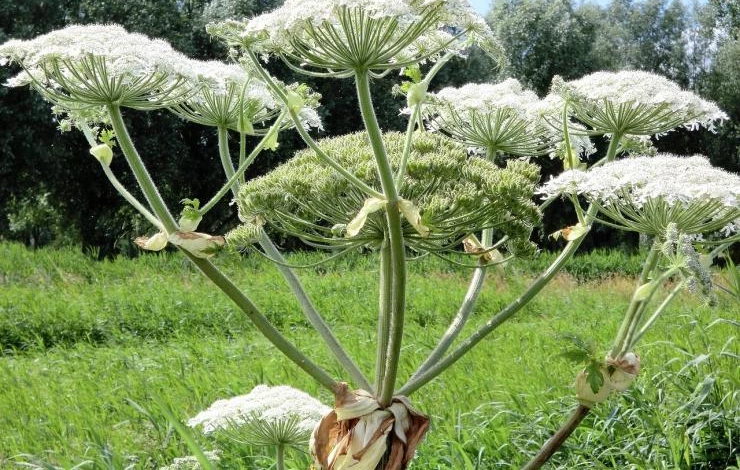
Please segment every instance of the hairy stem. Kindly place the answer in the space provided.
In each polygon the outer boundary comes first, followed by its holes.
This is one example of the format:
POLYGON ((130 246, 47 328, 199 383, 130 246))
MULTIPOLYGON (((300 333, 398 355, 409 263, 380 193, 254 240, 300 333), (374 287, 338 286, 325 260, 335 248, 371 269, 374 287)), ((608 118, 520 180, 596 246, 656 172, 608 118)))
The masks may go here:
POLYGON ((475 269, 474 273, 462 304, 456 315, 451 322, 447 330, 437 345, 426 359, 412 376, 411 380, 423 373, 440 360, 460 333, 474 309, 475 304, 480 293, 485 279, 486 267, 483 264, 475 269))
POLYGON ((386 212, 387 234, 391 260, 391 303, 389 327, 389 339, 386 360, 385 372, 379 392, 379 401, 382 406, 388 406, 391 401, 397 375, 403 332, 405 308, 406 273, 405 249, 400 210, 398 208, 399 196, 395 184, 394 177, 382 138, 382 134, 372 104, 368 71, 358 70, 355 74, 355 83, 362 117, 374 155, 384 197, 387 201, 386 212))
POLYGON ((365 390, 372 391, 371 386, 367 379, 339 342, 322 316, 316 309, 295 272, 290 267, 286 266, 286 260, 264 231, 262 232, 259 243, 268 257, 278 261, 275 265, 278 270, 283 276, 301 307, 306 317, 325 343, 330 351, 356 384, 365 390))
POLYGON ((313 362, 284 337, 259 310, 255 304, 214 265, 206 259, 198 258, 186 251, 182 250, 185 254, 202 272, 242 310, 261 333, 267 339, 282 353, 319 383, 330 391, 338 383, 325 371, 313 362))
MULTIPOLYGON (((224 126, 218 126, 217 130, 218 136, 218 144, 219 154, 224 172, 228 180, 234 180, 236 172, 231 158, 228 143, 228 129, 224 126)), ((230 187, 232 194, 236 197, 238 193, 238 182, 235 181, 230 187)))
MULTIPOLYGON (((541 291, 572 257, 586 236, 587 232, 579 238, 569 241, 561 253, 546 270, 535 279, 525 292, 499 312, 464 341, 451 353, 430 367, 424 372, 413 377, 396 392, 402 395, 409 395, 436 377, 462 357, 490 333, 516 313, 541 291)), ((605 159, 609 161, 614 160, 622 135, 614 135, 609 145, 605 159)), ((597 206, 591 205, 583 216, 588 232, 594 219, 597 212, 597 206)))
POLYGON ((254 65, 257 72, 271 90, 286 106, 297 130, 306 144, 316 153, 318 157, 341 175, 356 187, 368 195, 373 197, 382 198, 383 194, 380 193, 366 184, 353 174, 348 171, 323 151, 308 133, 301 121, 297 110, 291 109, 288 103, 287 97, 281 87, 277 85, 273 79, 262 67, 254 52, 246 50, 246 54, 254 65))
POLYGON ((160 221, 164 229, 168 232, 174 232, 178 230, 178 225, 164 202, 144 165, 142 160, 131 139, 122 117, 120 107, 116 105, 108 104, 107 109, 119 145, 135 177, 138 184, 141 189, 150 208, 154 214, 160 221))
POLYGON ((643 269, 637 281, 635 292, 632 297, 624 318, 616 337, 612 348, 610 352, 610 357, 617 358, 626 351, 629 344, 629 334, 630 330, 634 330, 634 326, 645 303, 645 298, 637 298, 637 288, 647 283, 656 266, 660 256, 660 242, 656 239, 653 244, 643 266, 643 269))
MULTIPOLYGON (((186 250, 181 250, 201 271, 241 309, 264 336, 287 357, 318 382, 330 390, 332 390, 336 382, 330 375, 314 363, 285 338, 266 318, 244 293, 214 265, 208 260, 196 257, 186 250)), ((155 214, 163 223, 165 230, 173 232, 177 231, 178 226, 166 207, 131 140, 121 116, 120 109, 114 105, 109 105, 108 108, 114 130, 122 150, 140 186, 155 214)))
MULTIPOLYGON (((242 159, 240 155, 240 163, 238 167, 230 177, 227 172, 228 181, 222 187, 200 210, 200 214, 205 214, 223 198, 226 194, 231 189, 241 181, 243 182, 243 176, 245 171, 263 149, 266 143, 274 133, 278 132, 281 124, 286 114, 281 114, 265 135, 246 158, 242 159)), ((219 146, 221 141, 219 138, 219 146)))
POLYGON ((379 303, 376 348, 375 384, 376 390, 380 390, 385 373, 386 359, 388 349, 388 345, 390 322, 389 324, 392 295, 391 289, 392 277, 392 271, 390 247, 386 239, 381 247, 380 254, 379 299, 379 303))
POLYGON ((566 440, 578 426, 581 422, 590 412, 590 408, 583 405, 578 405, 567 422, 546 442, 535 457, 526 465, 521 470, 536 470, 542 467, 549 459, 562 445, 566 440))

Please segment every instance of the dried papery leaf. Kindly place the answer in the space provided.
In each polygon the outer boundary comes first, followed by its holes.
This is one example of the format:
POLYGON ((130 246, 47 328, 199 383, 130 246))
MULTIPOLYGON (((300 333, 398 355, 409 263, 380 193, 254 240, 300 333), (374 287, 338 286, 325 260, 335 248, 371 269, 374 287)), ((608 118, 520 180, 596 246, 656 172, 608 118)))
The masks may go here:
POLYGON ((380 408, 380 405, 370 393, 363 390, 349 391, 346 384, 343 384, 335 390, 335 409, 338 421, 342 421, 363 416, 368 414, 380 408))
POLYGON ((407 397, 398 396, 393 399, 394 403, 402 404, 407 412, 407 418, 401 423, 396 422, 395 432, 396 438, 392 440, 391 447, 391 455, 393 455, 395 449, 399 447, 403 449, 403 459, 399 462, 392 462, 390 459, 384 470, 394 470, 405 469, 413 458, 416 450, 421 441, 428 430, 430 423, 429 418, 412 407, 407 397), (399 424, 404 424, 406 428, 402 428, 406 440, 402 440, 399 435, 399 424))
POLYGON ((636 377, 640 369, 640 360, 639 356, 631 352, 629 352, 617 359, 608 357, 606 361, 609 366, 614 367, 609 378, 611 387, 619 392, 623 392, 629 387, 636 377))
POLYGON ((167 244, 168 240, 168 235, 164 232, 159 232, 154 235, 150 237, 143 237, 145 236, 137 237, 134 241, 134 243, 143 249, 150 251, 159 251, 165 248, 167 244))
POLYGON ((404 470, 413 457, 416 448, 429 427, 429 419, 414 409, 406 397, 394 397, 389 408, 382 409, 377 401, 367 392, 363 390, 349 391, 347 384, 343 383, 334 388, 336 409, 324 416, 313 432, 310 444, 310 449, 315 462, 318 467, 325 470, 375 470, 384 459, 383 470, 404 470))
POLYGON ((329 468, 328 461, 329 455, 338 439, 339 428, 335 411, 333 409, 323 417, 313 431, 309 443, 309 448, 315 462, 322 468, 329 468))
POLYGON ((185 232, 179 231, 169 235, 169 241, 173 244, 189 252, 193 255, 199 258, 208 258, 214 255, 220 249, 224 246, 225 240, 223 236, 215 236, 198 232, 185 232))

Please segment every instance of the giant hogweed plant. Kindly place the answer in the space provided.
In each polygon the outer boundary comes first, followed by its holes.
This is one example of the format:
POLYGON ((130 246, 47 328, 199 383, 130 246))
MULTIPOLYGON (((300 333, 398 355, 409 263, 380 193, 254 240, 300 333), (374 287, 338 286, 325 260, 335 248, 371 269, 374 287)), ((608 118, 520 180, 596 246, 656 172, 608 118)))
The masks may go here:
MULTIPOLYGON (((640 370, 635 345, 684 286, 713 299, 707 261, 738 239, 740 177, 712 168, 704 157, 656 156, 649 139, 680 127, 711 127, 726 117, 717 107, 661 77, 641 72, 597 73, 569 83, 555 78, 551 94, 542 100, 512 79, 496 84, 474 84, 427 93, 434 75, 451 58, 476 45, 495 55, 500 52, 489 28, 464 0, 287 0, 280 9, 249 19, 208 25, 208 32, 230 45, 230 63, 194 61, 176 52, 166 42, 127 32, 116 25, 71 26, 27 41, 12 40, 0 46, 0 58, 23 68, 7 85, 29 85, 51 103, 62 128, 82 130, 101 169, 119 193, 151 223, 154 233, 136 240, 144 250, 160 250, 172 244, 223 291, 277 349, 335 396, 335 405, 312 431, 310 449, 318 469, 406 469, 430 424, 427 416, 413 407, 409 400, 536 296, 574 254, 595 223, 650 235, 654 241, 614 344, 605 357, 576 338, 570 355, 586 363, 576 379, 577 408, 573 415, 525 468, 539 469, 591 409, 613 392, 625 390, 640 370), (307 294, 295 270, 268 236, 269 230, 291 235, 335 257, 358 248, 376 254, 378 261, 378 316, 373 374, 352 359, 307 294), (184 193, 180 215, 165 204, 127 130, 122 110, 144 111, 164 108, 190 121, 216 129, 224 178, 223 187, 204 202, 184 193), (472 273, 469 288, 446 332, 409 377, 399 376, 407 295, 406 263, 413 256, 453 253, 466 253, 472 273), (335 378, 276 329, 249 296, 249 286, 237 287, 218 267, 213 256, 225 245, 253 248, 276 263, 306 317, 347 375, 335 378), (565 241, 563 251, 515 300, 497 312, 478 312, 488 319, 462 338, 490 267, 537 250, 529 238, 544 209, 558 196, 572 201, 578 220, 554 234, 565 241), (364 132, 315 141, 310 130, 321 127, 316 109, 321 98, 304 85, 283 83, 264 70, 266 60, 278 60, 303 75, 354 80, 364 132), (411 79, 402 88, 409 118, 406 133, 383 133, 375 119, 370 82, 400 71, 411 79), (278 146, 280 133, 295 128, 308 148, 264 177, 245 182, 244 171, 264 151, 278 146), (225 196, 237 201, 241 224, 225 236, 196 232, 201 219, 225 196), (565 173, 537 188, 539 174, 535 159, 548 154, 563 159, 565 173), (118 151, 128 163, 139 188, 131 193, 115 176, 110 163, 118 151), (606 136, 610 143, 605 155, 589 168, 586 157, 594 152, 593 136, 606 136), (230 155, 227 142, 234 133, 240 139, 239 156, 230 155), (261 137, 254 149, 246 147, 246 136, 261 137)), ((196 457, 205 468, 213 467, 202 451, 196 457)))

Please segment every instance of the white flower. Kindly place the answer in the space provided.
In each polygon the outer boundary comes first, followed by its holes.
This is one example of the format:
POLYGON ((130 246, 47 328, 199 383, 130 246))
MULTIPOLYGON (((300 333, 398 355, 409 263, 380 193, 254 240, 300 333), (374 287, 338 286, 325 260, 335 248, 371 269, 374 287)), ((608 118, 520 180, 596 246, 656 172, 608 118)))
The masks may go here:
POLYGON ((277 116, 279 111, 277 102, 266 86, 261 80, 250 74, 237 64, 228 64, 218 61, 205 61, 189 60, 187 64, 191 75, 190 86, 197 91, 175 107, 171 108, 173 112, 188 120, 207 126, 221 126, 251 134, 255 133, 253 125, 262 123, 277 116))
POLYGON ((91 106, 114 104, 142 109, 149 109, 166 105, 162 101, 171 103, 186 95, 191 90, 181 89, 184 77, 189 76, 186 57, 172 49, 167 42, 135 33, 128 33, 120 25, 104 25, 95 24, 69 26, 29 40, 11 40, 0 46, 0 63, 12 62, 21 64, 25 70, 7 82, 10 86, 32 85, 40 89, 46 97, 62 104, 76 103, 91 106))
POLYGON ((271 424, 278 424, 283 421, 296 420, 296 424, 308 436, 322 417, 331 409, 302 391, 286 386, 272 386, 258 385, 248 394, 227 399, 217 400, 208 408, 189 420, 188 425, 192 427, 203 426, 203 434, 210 434, 219 429, 227 429, 244 425, 253 420, 259 420, 271 424))
POLYGON ((495 51, 496 42, 490 29, 482 18, 476 15, 466 0, 286 0, 281 7, 241 23, 230 21, 208 26, 209 32, 226 40, 230 45, 244 47, 263 54, 277 54, 292 60, 295 68, 308 67, 329 70, 334 76, 350 76, 353 70, 362 67, 369 70, 382 71, 433 58, 445 50, 461 50, 475 42, 495 51))
POLYGON ((597 204, 601 212, 613 220, 610 224, 622 228, 660 236, 664 234, 668 224, 674 222, 682 233, 697 234, 722 230, 727 234, 736 227, 740 216, 740 176, 712 167, 707 158, 702 156, 681 157, 670 154, 659 154, 655 156, 639 156, 609 163, 586 172, 578 170, 567 171, 543 185, 537 192, 549 197, 561 194, 582 195, 590 202, 597 204))
POLYGON ((501 152, 517 155, 533 155, 541 153, 546 143, 538 117, 539 99, 534 92, 524 89, 516 79, 511 78, 497 84, 467 84, 459 88, 447 87, 436 93, 428 93, 428 103, 424 109, 430 128, 449 135, 454 139, 476 150, 493 154, 501 152))
MULTIPOLYGON (((174 458, 172 464, 159 468, 159 470, 201 470, 202 467, 195 456, 187 456, 183 457, 174 458)), ((220 458, 218 449, 213 451, 208 451, 204 452, 205 457, 212 463, 219 463, 220 458)))
POLYGON ((564 100, 568 100, 576 116, 596 132, 604 134, 631 135, 659 135, 681 126, 694 130, 702 126, 714 131, 714 124, 728 119, 727 115, 714 103, 703 99, 691 92, 682 90, 677 84, 664 77, 643 71, 622 71, 618 72, 597 72, 574 81, 564 82, 559 76, 553 79, 552 93, 544 100, 554 116, 562 110, 564 100))

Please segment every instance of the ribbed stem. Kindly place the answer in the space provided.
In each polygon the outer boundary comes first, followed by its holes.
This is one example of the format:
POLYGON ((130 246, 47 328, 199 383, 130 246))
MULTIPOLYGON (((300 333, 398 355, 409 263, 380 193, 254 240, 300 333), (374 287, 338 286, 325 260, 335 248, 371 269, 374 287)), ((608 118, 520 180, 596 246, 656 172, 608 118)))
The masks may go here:
POLYGON ((391 401, 397 375, 404 325, 406 278, 406 266, 404 240, 400 212, 398 208, 399 196, 395 184, 394 177, 384 145, 380 128, 373 107, 370 89, 368 71, 358 69, 355 73, 355 83, 362 117, 374 155, 384 197, 388 202, 386 208, 387 235, 391 258, 391 304, 389 328, 389 340, 386 361, 385 372, 379 392, 379 401, 382 406, 388 406, 391 401))
POLYGON ((465 325, 470 315, 473 311, 484 282, 486 270, 486 266, 479 266, 475 270, 462 304, 456 315, 453 319, 444 335, 425 361, 421 364, 413 375, 411 380, 423 373, 440 360, 460 333, 465 325))
MULTIPOLYGON (((431 366, 424 372, 419 374, 412 378, 396 392, 401 395, 409 395, 436 377, 462 357, 491 332, 516 313, 541 291, 572 257, 585 237, 585 235, 568 243, 561 253, 546 270, 529 286, 525 292, 499 312, 464 341, 451 353, 431 366)), ((595 212, 595 208, 590 208, 589 212, 592 217, 595 212)))
POLYGON ((286 266, 287 262, 264 231, 258 242, 268 257, 278 261, 275 266, 283 276, 301 307, 306 317, 325 343, 330 351, 356 384, 361 388, 373 392, 371 386, 367 379, 339 342, 324 319, 316 309, 296 274, 290 267, 286 266))
MULTIPOLYGON (((321 384, 331 391, 336 383, 331 376, 309 359, 272 326, 267 319, 251 301, 248 297, 241 292, 219 269, 208 260, 196 257, 186 250, 181 250, 199 269, 243 311, 262 334, 287 357, 321 384)), ((163 223, 165 230, 172 232, 177 231, 178 226, 166 207, 131 140, 121 116, 120 109, 114 105, 109 105, 108 109, 113 127, 119 144, 140 186, 155 214, 163 223)))
POLYGON ((651 274, 654 270, 661 254, 660 247, 660 243, 656 238, 644 263, 642 271, 637 281, 635 292, 632 297, 624 318, 616 337, 610 353, 610 357, 617 358, 626 351, 629 341, 629 331, 634 329, 634 324, 637 320, 640 312, 646 300, 637 296, 637 289, 641 286, 648 282, 651 274))
POLYGON ((285 446, 282 444, 278 444, 276 447, 276 470, 285 470, 285 446))
POLYGON ((381 247, 380 254, 379 297, 376 354, 375 377, 375 384, 376 390, 380 390, 385 373, 386 359, 388 351, 390 321, 390 315, 392 295, 391 289, 392 275, 392 271, 390 247, 386 240, 381 247))
POLYGON ((116 135, 117 141, 135 177, 138 184, 141 189, 150 208, 154 214, 160 221, 165 230, 171 233, 177 231, 178 225, 161 197, 131 139, 121 114, 120 107, 116 105, 108 104, 107 108, 113 129, 116 135))
MULTIPOLYGON (((403 395, 409 395, 440 374, 463 356, 491 332, 516 313, 542 290, 572 257, 586 236, 585 232, 581 237, 571 241, 566 245, 561 253, 546 270, 528 287, 526 291, 482 326, 462 343, 454 351, 422 373, 410 379, 397 393, 403 395)), ((615 158, 621 136, 615 135, 610 142, 605 159, 610 162, 615 158)), ((592 223, 597 212, 597 207, 591 204, 584 216, 587 227, 592 223)))
POLYGON ((268 340, 289 359, 302 369, 318 382, 329 390, 333 390, 337 382, 325 371, 313 362, 284 337, 259 310, 254 303, 214 265, 206 259, 198 258, 183 249, 186 256, 222 291, 242 310, 261 333, 268 340))
MULTIPOLYGON (((218 136, 218 144, 219 154, 224 172, 226 176, 227 180, 234 180, 235 174, 236 173, 233 162, 231 159, 228 143, 228 129, 224 126, 218 126, 217 130, 218 136)), ((230 188, 235 198, 238 194, 238 182, 235 181, 230 187, 230 188)))

